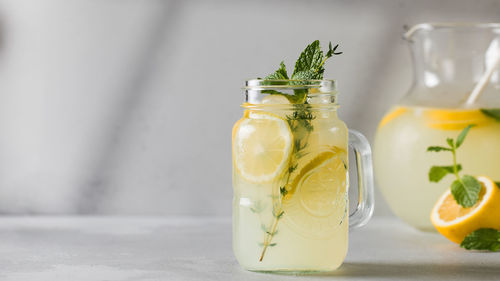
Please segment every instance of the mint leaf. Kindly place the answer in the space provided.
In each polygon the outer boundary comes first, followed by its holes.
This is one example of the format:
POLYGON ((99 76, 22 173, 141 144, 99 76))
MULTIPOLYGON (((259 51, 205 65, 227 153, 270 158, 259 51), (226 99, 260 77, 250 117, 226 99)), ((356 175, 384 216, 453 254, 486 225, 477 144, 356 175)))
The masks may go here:
POLYGON ((315 72, 312 70, 307 70, 303 71, 300 71, 296 73, 293 74, 292 79, 297 80, 305 80, 318 79, 322 79, 323 73, 315 72))
POLYGON ((470 129, 476 125, 470 124, 472 125, 469 125, 465 128, 462 131, 457 138, 456 143, 456 148, 459 148, 465 139, 470 129))
POLYGON ((460 245, 463 248, 470 250, 481 250, 498 251, 500 248, 500 231, 490 228, 481 228, 467 235, 460 245))
POLYGON ((466 208, 472 207, 477 201, 479 198, 479 193, 481 189, 481 185, 477 179, 473 177, 468 175, 464 175, 460 180, 456 180, 452 183, 451 188, 451 192, 453 195, 456 202, 463 207, 466 208))
MULTIPOLYGON (((442 178, 448 174, 452 174, 454 173, 453 166, 432 166, 428 173, 429 179, 429 181, 434 182, 439 182, 442 178)), ((462 167, 459 163, 457 166, 457 172, 462 170, 462 167)))
POLYGON ((280 68, 273 73, 265 77, 265 80, 287 80, 289 79, 288 76, 284 62, 282 61, 280 64, 280 68))
POLYGON ((447 151, 452 151, 452 149, 446 147, 438 146, 429 146, 427 149, 428 153, 430 151, 434 152, 447 151))
POLYGON ((495 183, 500 190, 500 182, 495 182, 495 183))
MULTIPOLYGON (((318 80, 323 79, 324 69, 323 64, 331 56, 340 54, 343 52, 336 52, 338 45, 337 45, 332 49, 330 41, 328 53, 324 58, 320 46, 320 42, 316 40, 306 47, 304 51, 300 55, 295 65, 295 69, 290 79, 286 71, 286 67, 283 61, 280 64, 280 68, 273 73, 265 77, 264 80, 283 80, 284 85, 291 85, 304 84, 304 80, 318 80), (295 80, 301 80, 299 81, 293 81, 295 80)), ((294 95, 288 94, 274 90, 262 90, 261 93, 275 95, 281 95, 285 97, 293 104, 302 104, 306 103, 308 93, 308 89, 294 89, 294 95)), ((276 82, 276 81, 272 82, 273 86, 276 82)))
POLYGON ((448 144, 451 148, 455 148, 454 145, 454 140, 451 138, 447 138, 446 140, 448 144))
MULTIPOLYGON (((308 70, 320 72, 318 68, 322 68, 323 54, 321 50, 319 40, 316 40, 309 45, 305 49, 300 55, 295 65, 294 71, 292 75, 292 79, 295 79, 295 75, 299 72, 304 71, 308 71, 308 70)), ((324 71, 324 68, 321 74, 322 75, 324 71)))
MULTIPOLYGON (((342 54, 342 52, 336 52, 338 45, 336 45, 332 50, 331 41, 330 43, 328 52, 324 58, 321 50, 319 40, 316 40, 307 46, 304 51, 300 55, 296 63, 294 72, 289 79, 284 62, 282 61, 278 70, 264 78, 264 80, 282 80, 283 85, 301 85, 306 82, 302 80, 310 80, 323 79, 324 68, 323 65, 328 58, 334 55, 342 54)), ((281 95, 285 97, 293 104, 305 104, 307 100, 308 89, 294 89, 294 93, 293 95, 274 90, 262 90, 260 93, 274 95, 281 95)), ((276 83, 281 83, 281 81, 273 81, 271 82, 263 81, 263 85, 276 85, 276 83)))
POLYGON ((481 109, 481 112, 487 116, 492 118, 500 122, 500 108, 494 108, 492 109, 481 109))
MULTIPOLYGON (((264 78, 266 80, 289 80, 287 72, 286 67, 283 61, 280 64, 280 68, 273 73, 269 75, 264 78)), ((262 90, 261 93, 266 94, 277 95, 281 95, 285 97, 292 103, 295 98, 294 96, 281 92, 274 90, 262 90)), ((288 85, 288 81, 283 81, 284 85, 288 85)))

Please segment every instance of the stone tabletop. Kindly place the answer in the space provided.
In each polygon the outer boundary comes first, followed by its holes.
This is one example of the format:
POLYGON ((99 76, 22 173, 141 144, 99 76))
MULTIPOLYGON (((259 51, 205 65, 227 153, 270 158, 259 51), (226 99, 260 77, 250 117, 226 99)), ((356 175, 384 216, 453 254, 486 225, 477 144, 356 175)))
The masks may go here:
POLYGON ((229 218, 136 217, 1 217, 0 222, 0 280, 51 280, 173 280, 177 281, 276 280, 500 280, 500 253, 470 252, 462 249, 437 234, 419 232, 392 218, 375 218, 367 226, 351 233, 349 253, 345 262, 341 268, 330 274, 302 276, 269 274, 248 272, 240 268, 233 256, 231 246, 231 222, 229 218))

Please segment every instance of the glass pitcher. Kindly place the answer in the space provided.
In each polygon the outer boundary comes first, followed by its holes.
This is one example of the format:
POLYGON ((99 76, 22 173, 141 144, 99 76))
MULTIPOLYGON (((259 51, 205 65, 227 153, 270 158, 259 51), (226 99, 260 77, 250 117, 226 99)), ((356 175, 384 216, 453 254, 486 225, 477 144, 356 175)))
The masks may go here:
POLYGON ((334 80, 263 80, 255 79, 246 82, 246 101, 242 106, 245 110, 242 118, 234 125, 232 137, 233 149, 233 186, 234 190, 233 213, 233 249, 238 262, 246 269, 256 271, 305 272, 330 271, 340 266, 346 255, 348 243, 348 224, 352 227, 364 225, 370 219, 373 209, 373 189, 371 151, 367 140, 358 132, 348 131, 345 124, 337 116, 336 90, 334 80), (348 170, 348 137, 356 155, 359 196, 357 208, 349 217, 348 200, 349 175, 348 170), (285 96, 299 92, 307 94, 306 104, 291 104, 285 96))
POLYGON ((408 223, 422 230, 433 230, 430 218, 430 213, 439 196, 450 186, 454 178, 449 176, 436 183, 429 180, 428 172, 432 165, 444 166, 453 164, 451 153, 438 153, 426 152, 427 147, 436 145, 445 146, 447 138, 455 138, 468 124, 474 124, 464 143, 457 151, 457 161, 462 167, 462 173, 476 176, 485 175, 495 180, 500 180, 500 122, 485 111, 500 107, 500 77, 497 68, 500 61, 500 24, 419 24, 410 29, 404 36, 411 48, 414 68, 414 81, 406 96, 383 117, 376 132, 374 147, 374 161, 377 184, 394 213, 408 223), (482 83, 483 87, 477 87, 478 83, 482 83), (472 94, 473 90, 480 95, 472 94))

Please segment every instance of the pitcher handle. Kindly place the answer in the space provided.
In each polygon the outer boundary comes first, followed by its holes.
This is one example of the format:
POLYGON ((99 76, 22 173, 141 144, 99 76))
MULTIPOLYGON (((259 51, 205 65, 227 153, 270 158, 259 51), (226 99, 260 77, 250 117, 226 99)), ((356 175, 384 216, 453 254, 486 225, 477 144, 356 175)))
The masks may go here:
POLYGON ((349 129, 349 145, 354 151, 357 170, 358 186, 358 191, 359 195, 358 202, 356 209, 353 213, 349 215, 349 228, 357 228, 365 225, 369 221, 372 216, 374 208, 374 184, 373 175, 372 154, 369 142, 364 135, 357 131, 349 129))

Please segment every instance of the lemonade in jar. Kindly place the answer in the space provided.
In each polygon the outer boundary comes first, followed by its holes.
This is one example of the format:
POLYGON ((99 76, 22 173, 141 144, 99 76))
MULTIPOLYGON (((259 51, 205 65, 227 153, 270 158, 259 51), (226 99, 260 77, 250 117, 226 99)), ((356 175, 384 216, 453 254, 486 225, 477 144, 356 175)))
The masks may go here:
MULTIPOLYGON (((374 150, 374 161, 377 184, 394 213, 410 224, 422 230, 434 230, 430 218, 431 210, 438 199, 453 181, 453 177, 445 177, 438 182, 430 173, 429 167, 438 166, 447 169, 446 163, 450 163, 450 155, 427 152, 427 148, 457 136, 466 126, 473 125, 455 160, 464 173, 475 175, 486 175, 497 181, 500 180, 500 80, 499 71, 495 68, 500 57, 500 24, 421 24, 412 28, 405 36, 411 46, 414 65, 414 82, 407 96, 396 105, 391 108, 379 124, 375 137, 374 150), (470 100, 471 92, 485 76, 487 80, 476 99, 470 100)), ((447 173, 443 169, 443 177, 447 173)))
POLYGON ((373 206, 370 148, 365 138, 357 132, 348 132, 346 125, 337 116, 336 90, 334 81, 322 79, 326 59, 336 54, 332 47, 324 56, 319 47, 319 41, 308 46, 297 62, 294 73, 289 77, 283 63, 279 70, 263 79, 248 80, 245 87, 246 101, 242 106, 244 110, 243 116, 234 126, 232 135, 233 155, 233 250, 238 261, 245 269, 258 271, 302 272, 332 271, 341 265, 347 252, 348 227, 364 225, 372 214, 373 206), (348 207, 348 189, 349 183, 348 160, 348 134, 350 144, 357 155, 361 198, 356 211, 350 217, 348 207))

